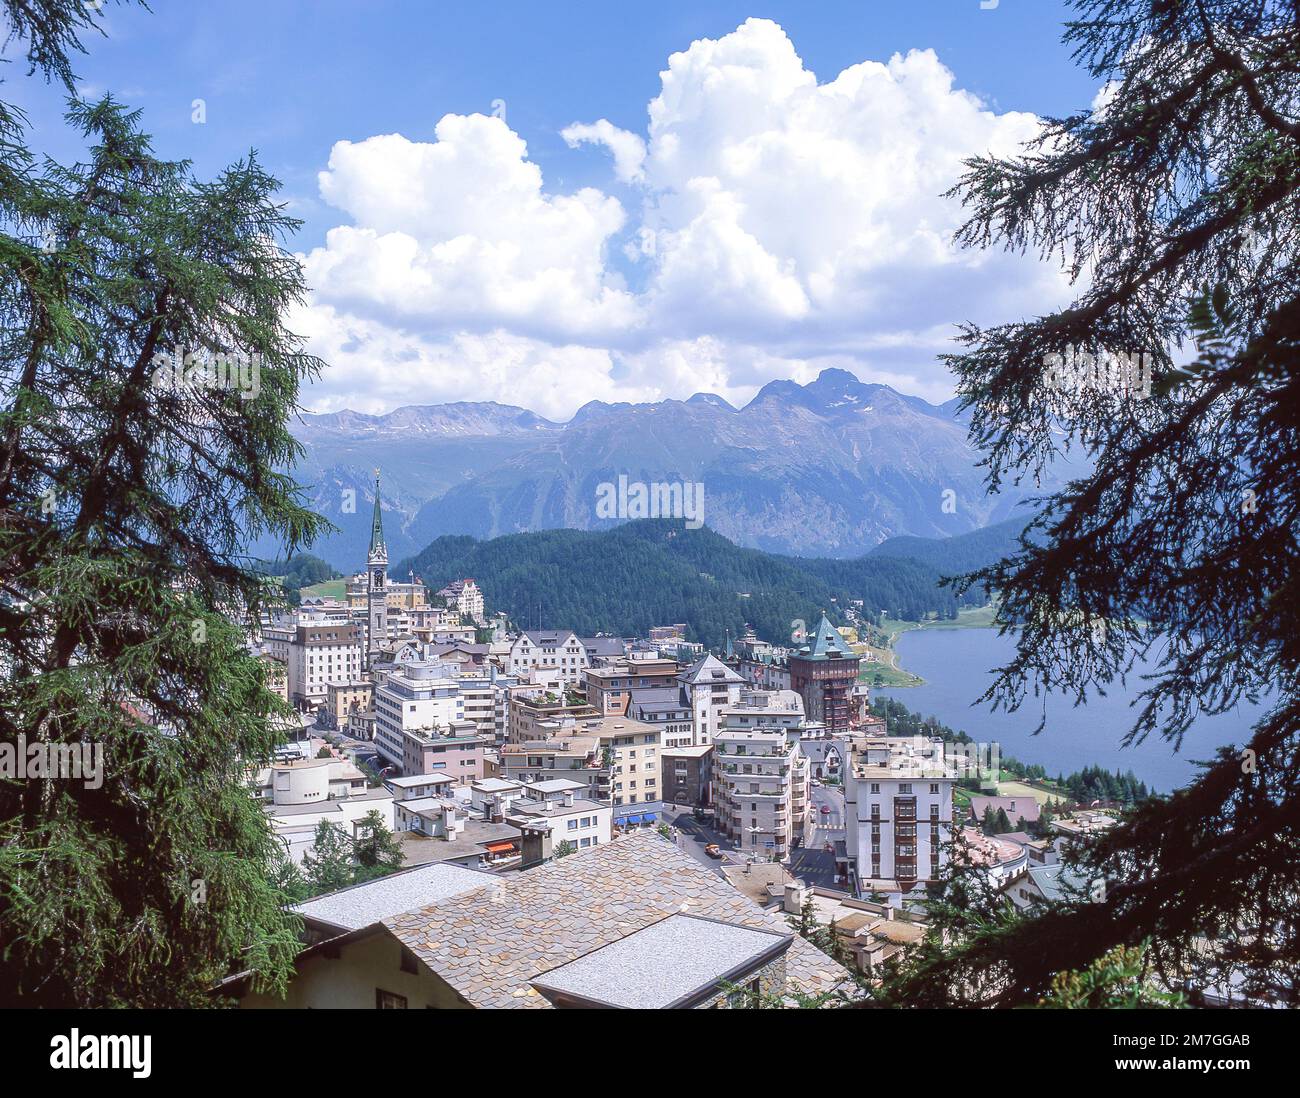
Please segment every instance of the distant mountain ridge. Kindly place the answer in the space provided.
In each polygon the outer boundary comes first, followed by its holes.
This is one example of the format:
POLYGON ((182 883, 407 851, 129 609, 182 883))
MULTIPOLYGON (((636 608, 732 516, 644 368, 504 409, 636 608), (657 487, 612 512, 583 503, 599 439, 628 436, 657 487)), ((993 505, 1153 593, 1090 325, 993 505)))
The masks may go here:
MULTIPOLYGON (((738 545, 798 556, 858 557, 893 535, 940 537, 963 533, 1010 518, 1026 493, 985 496, 978 454, 966 441, 966 425, 952 400, 939 407, 881 384, 866 384, 844 370, 828 369, 806 386, 788 380, 769 382, 741 409, 710 393, 644 404, 588 402, 566 423, 556 423, 519 407, 484 401, 402 408, 381 416, 346 411, 303 416, 294 433, 307 451, 293 475, 308 488, 308 502, 340 528, 310 549, 342 570, 356 569, 364 560, 375 467, 380 468, 390 560, 412 554, 439 536, 459 533, 486 540, 506 534, 549 529, 606 530, 622 521, 597 516, 597 487, 625 475, 630 481, 703 483, 706 525, 738 545)), ((257 556, 274 556, 274 547, 258 545, 257 556)))

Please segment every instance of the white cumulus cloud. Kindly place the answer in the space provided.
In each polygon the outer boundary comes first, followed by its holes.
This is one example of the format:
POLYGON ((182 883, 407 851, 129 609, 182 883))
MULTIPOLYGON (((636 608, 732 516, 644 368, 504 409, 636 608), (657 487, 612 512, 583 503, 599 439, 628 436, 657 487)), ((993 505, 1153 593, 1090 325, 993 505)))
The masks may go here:
POLYGON ((714 391, 736 403, 776 376, 806 380, 831 364, 939 401, 951 393, 950 381, 938 360, 960 321, 996 322, 1044 311, 1067 298, 1061 272, 1030 257, 957 250, 951 236, 964 218, 959 201, 944 197, 971 155, 1010 154, 1039 131, 1039 119, 1023 112, 996 113, 961 88, 931 50, 860 62, 820 84, 777 23, 753 18, 719 40, 702 39, 669 58, 642 137, 601 119, 568 125, 560 135, 571 148, 590 143, 607 148, 624 201, 590 186, 567 195, 549 191, 523 140, 498 117, 446 115, 428 143, 393 134, 337 143, 319 179, 321 198, 347 216, 305 260, 313 297, 300 326, 332 368, 307 397, 314 407, 376 409, 433 400, 496 399, 562 418, 590 399, 642 400, 714 391))

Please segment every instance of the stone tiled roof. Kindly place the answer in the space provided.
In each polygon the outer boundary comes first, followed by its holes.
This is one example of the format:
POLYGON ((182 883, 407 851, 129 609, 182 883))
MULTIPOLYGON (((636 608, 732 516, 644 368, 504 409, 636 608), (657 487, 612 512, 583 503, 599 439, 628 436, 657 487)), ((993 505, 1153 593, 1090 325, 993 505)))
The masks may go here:
POLYGON ((409 909, 416 902, 477 890, 481 882, 493 880, 488 875, 462 867, 435 863, 393 874, 318 897, 294 906, 293 911, 307 918, 351 930, 377 923, 387 916, 409 909))
MULTIPOLYGON (((783 934, 789 931, 780 913, 766 911, 652 831, 582 851, 531 870, 491 881, 486 887, 383 919, 384 925, 472 1006, 487 1008, 549 1008, 551 1004, 532 984, 540 974, 630 935, 673 913, 685 913, 783 934)), ((847 978, 843 968, 802 939, 794 939, 786 956, 787 979, 793 987, 811 995, 834 989, 847 978)))

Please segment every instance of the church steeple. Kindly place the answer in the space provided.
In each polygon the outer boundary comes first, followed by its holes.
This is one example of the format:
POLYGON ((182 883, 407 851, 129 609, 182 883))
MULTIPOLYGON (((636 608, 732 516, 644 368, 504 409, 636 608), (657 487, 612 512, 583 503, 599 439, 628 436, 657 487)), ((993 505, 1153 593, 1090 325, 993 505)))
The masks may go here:
POLYGON ((387 554, 383 536, 379 470, 376 468, 376 474, 371 536, 368 554, 368 561, 373 562, 382 561, 387 563, 387 554))
POLYGON ((372 528, 367 564, 367 619, 366 668, 372 668, 388 635, 387 610, 387 570, 388 558, 383 536, 379 473, 376 468, 375 495, 372 528))

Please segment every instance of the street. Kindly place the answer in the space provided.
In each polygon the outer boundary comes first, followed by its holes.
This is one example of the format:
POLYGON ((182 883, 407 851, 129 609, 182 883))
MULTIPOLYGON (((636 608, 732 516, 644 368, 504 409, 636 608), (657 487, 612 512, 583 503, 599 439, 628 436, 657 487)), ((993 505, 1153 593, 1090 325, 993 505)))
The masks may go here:
POLYGON ((805 844, 793 852, 787 866, 793 875, 808 885, 829 888, 837 888, 833 843, 844 838, 845 808, 843 794, 839 788, 824 786, 812 786, 810 828, 805 844), (830 843, 833 850, 828 852, 825 848, 830 843), (822 807, 828 808, 830 812, 822 813, 822 807))
MULTIPOLYGON (((805 841, 789 855, 785 863, 792 875, 809 885, 836 888, 834 854, 825 850, 827 844, 844 838, 844 798, 840 789, 815 785, 812 789, 810 829, 805 841), (820 811, 824 805, 830 811, 824 814, 820 811)), ((679 846, 703 865, 716 869, 725 864, 744 864, 750 857, 733 842, 713 829, 708 822, 695 819, 691 811, 665 804, 663 819, 680 832, 679 846), (704 847, 715 842, 723 852, 723 859, 709 858, 704 847)))

